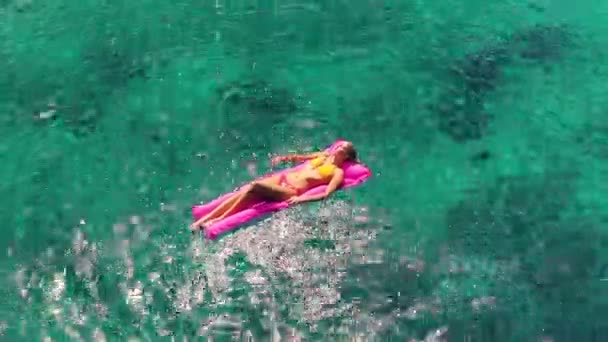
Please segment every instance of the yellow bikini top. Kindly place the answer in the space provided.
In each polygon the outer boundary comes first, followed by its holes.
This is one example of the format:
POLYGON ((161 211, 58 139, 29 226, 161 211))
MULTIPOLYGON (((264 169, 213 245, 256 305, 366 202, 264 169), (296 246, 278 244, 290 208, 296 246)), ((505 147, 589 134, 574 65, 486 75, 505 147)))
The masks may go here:
POLYGON ((332 175, 334 170, 336 166, 332 164, 323 164, 326 158, 322 157, 318 157, 313 159, 309 161, 311 166, 317 170, 322 177, 328 177, 332 175))

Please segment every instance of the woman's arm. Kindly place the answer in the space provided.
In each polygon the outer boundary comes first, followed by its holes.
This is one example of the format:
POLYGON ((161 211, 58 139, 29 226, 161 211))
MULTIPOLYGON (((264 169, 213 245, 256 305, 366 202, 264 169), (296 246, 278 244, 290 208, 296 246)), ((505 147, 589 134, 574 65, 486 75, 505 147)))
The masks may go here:
POLYGON ((336 168, 331 180, 327 187, 325 192, 319 194, 307 196, 306 195, 298 196, 293 197, 288 200, 289 203, 299 203, 324 199, 330 196, 334 192, 335 192, 344 180, 344 173, 342 169, 336 168))
POLYGON ((297 154, 292 154, 281 156, 277 156, 273 158, 272 159, 272 163, 273 165, 277 164, 281 162, 297 162, 309 160, 326 154, 326 152, 314 152, 316 153, 304 154, 303 155, 297 154))

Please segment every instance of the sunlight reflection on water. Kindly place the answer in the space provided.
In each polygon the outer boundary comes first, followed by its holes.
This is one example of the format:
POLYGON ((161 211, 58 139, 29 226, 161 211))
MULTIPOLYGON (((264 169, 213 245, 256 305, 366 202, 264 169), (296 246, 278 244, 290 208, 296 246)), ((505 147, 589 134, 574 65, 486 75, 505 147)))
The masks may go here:
MULTIPOLYGON (((41 336, 67 335, 76 340, 106 341, 119 330, 121 335, 146 339, 156 336, 247 336, 297 341, 319 331, 319 324, 333 320, 328 331, 339 336, 365 340, 394 329, 398 320, 417 320, 424 311, 435 315, 443 310, 441 295, 412 300, 407 310, 402 310, 398 301, 387 301, 386 294, 374 287, 382 282, 391 267, 384 250, 374 245, 377 235, 388 223, 371 217, 369 208, 353 206, 345 201, 333 201, 323 205, 313 214, 301 208, 280 212, 256 224, 212 242, 196 238, 180 239, 187 235, 166 235, 161 232, 162 220, 153 216, 132 215, 112 226, 112 239, 101 242, 90 241, 79 226, 74 231, 71 245, 63 255, 50 253, 28 266, 21 267, 14 276, 18 296, 28 304, 23 309, 32 315, 32 305, 42 305, 45 309, 37 314, 56 323, 53 327, 39 327, 41 336), (362 306, 356 299, 343 297, 347 277, 358 279, 355 284, 368 292, 368 304, 362 306), (125 317, 129 317, 131 325, 124 326, 125 317)), ((414 256, 402 255, 399 260, 401 270, 415 279, 418 273, 426 271, 425 262, 414 256)), ((428 333, 426 341, 440 341, 446 334, 444 326, 428 333)), ((477 310, 494 304, 493 298, 480 298, 472 303, 477 310)))

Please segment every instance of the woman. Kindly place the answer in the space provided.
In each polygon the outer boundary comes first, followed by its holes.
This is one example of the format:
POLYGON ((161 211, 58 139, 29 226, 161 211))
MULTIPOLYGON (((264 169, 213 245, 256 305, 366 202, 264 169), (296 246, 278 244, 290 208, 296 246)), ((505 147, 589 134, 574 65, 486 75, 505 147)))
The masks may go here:
POLYGON ((302 168, 286 173, 271 176, 248 184, 218 206, 211 212, 195 222, 189 227, 193 230, 206 227, 239 211, 253 201, 286 201, 293 204, 324 199, 336 191, 344 179, 344 173, 341 167, 344 162, 357 160, 357 154, 352 143, 343 141, 330 152, 320 152, 304 155, 291 155, 272 158, 272 166, 284 161, 297 162, 308 161, 302 168), (327 185, 326 191, 320 194, 307 196, 302 194, 308 190, 319 185, 327 185))

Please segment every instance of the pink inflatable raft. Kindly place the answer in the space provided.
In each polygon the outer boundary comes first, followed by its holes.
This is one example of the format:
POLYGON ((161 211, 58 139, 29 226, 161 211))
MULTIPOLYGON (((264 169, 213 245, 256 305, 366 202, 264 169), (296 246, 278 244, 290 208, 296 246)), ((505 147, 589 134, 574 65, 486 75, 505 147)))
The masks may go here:
MULTIPOLYGON (((215 239, 219 236, 236 228, 243 224, 267 214, 287 208, 289 205, 286 201, 280 202, 271 202, 261 201, 216 223, 205 229, 205 234, 208 239, 215 239)), ((348 162, 343 165, 344 175, 344 180, 339 189, 343 189, 359 185, 371 177, 371 172, 365 165, 358 163, 348 162)), ((238 191, 238 189, 230 193, 225 194, 203 205, 196 205, 192 207, 192 216, 195 221, 199 219, 210 212, 231 195, 238 191)), ((260 178, 261 179, 274 175, 285 173, 303 167, 304 163, 301 163, 293 167, 268 174, 260 178)), ((306 191, 303 195, 313 195, 323 193, 326 189, 326 185, 322 185, 306 191)), ((341 140, 337 140, 337 141, 325 150, 332 151, 341 140)))

